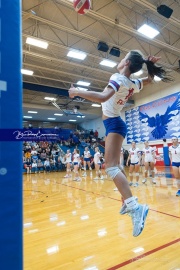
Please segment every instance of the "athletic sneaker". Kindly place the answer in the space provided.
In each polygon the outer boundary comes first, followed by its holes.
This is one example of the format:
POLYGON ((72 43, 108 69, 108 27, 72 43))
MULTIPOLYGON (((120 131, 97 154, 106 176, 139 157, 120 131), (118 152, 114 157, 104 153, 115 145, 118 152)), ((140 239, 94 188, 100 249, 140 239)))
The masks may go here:
MULTIPOLYGON (((120 210, 120 214, 123 215, 129 213, 129 209, 128 211, 127 206, 125 203, 126 202, 124 202, 120 210)), ((137 197, 136 197, 134 197, 137 203, 138 199, 137 197)), ((115 190, 115 189, 114 188, 114 190, 115 190)), ((117 190, 118 190, 118 189, 117 188, 117 190)))
POLYGON ((81 181, 81 178, 80 177, 76 177, 72 180, 75 181, 81 181))
POLYGON ((176 196, 180 196, 180 190, 178 190, 176 194, 176 196))
POLYGON ((147 182, 147 179, 145 179, 143 180, 142 181, 143 184, 147 182))
POLYGON ((134 184, 131 182, 130 181, 129 186, 132 186, 134 184))
POLYGON ((88 174, 84 173, 83 172, 82 177, 86 177, 87 175, 88 174))
POLYGON ((139 185, 137 181, 134 185, 134 187, 138 187, 139 185))
POLYGON ((99 178, 97 177, 95 177, 94 180, 99 180, 99 178))
POLYGON ((117 191, 118 191, 118 188, 117 187, 112 190, 117 191))
POLYGON ((65 178, 69 178, 69 175, 66 174, 64 177, 65 178))
POLYGON ((144 205, 139 204, 137 209, 136 210, 132 210, 129 212, 129 216, 130 215, 132 219, 133 229, 133 236, 136 237, 141 234, 144 228, 145 222, 148 212, 149 208, 148 205, 144 204, 144 205))
POLYGON ((152 183, 155 184, 156 184, 156 180, 154 179, 152 179, 152 183))
POLYGON ((104 176, 102 174, 100 178, 102 180, 104 180, 104 176))

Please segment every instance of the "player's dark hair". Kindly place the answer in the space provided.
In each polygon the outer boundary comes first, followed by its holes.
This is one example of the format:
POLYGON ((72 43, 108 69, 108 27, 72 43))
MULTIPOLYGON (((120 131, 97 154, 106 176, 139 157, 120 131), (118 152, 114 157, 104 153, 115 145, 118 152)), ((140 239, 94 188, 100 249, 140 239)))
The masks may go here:
POLYGON ((160 66, 155 65, 153 62, 148 60, 149 59, 144 59, 144 58, 141 52, 137 50, 131 50, 129 54, 128 60, 130 60, 130 64, 129 69, 131 73, 132 74, 141 70, 144 63, 147 65, 148 74, 150 75, 152 79, 156 76, 162 79, 163 82, 169 82, 174 80, 172 77, 167 75, 167 71, 160 66))

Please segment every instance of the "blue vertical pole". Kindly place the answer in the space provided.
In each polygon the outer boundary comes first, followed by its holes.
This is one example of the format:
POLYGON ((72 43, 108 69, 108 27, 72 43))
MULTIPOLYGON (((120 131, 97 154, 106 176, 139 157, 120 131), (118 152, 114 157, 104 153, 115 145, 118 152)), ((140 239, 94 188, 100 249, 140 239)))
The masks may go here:
POLYGON ((169 150, 168 146, 163 146, 163 148, 164 162, 165 166, 170 166, 169 150))
MULTIPOLYGON (((23 269, 22 257, 22 175, 22 146, 20 142, 0 142, 0 269, 5 270, 19 270, 23 269)), ((21 63, 21 0, 0 0, 0 133, 1 129, 18 128, 22 128, 22 92, 21 63)))

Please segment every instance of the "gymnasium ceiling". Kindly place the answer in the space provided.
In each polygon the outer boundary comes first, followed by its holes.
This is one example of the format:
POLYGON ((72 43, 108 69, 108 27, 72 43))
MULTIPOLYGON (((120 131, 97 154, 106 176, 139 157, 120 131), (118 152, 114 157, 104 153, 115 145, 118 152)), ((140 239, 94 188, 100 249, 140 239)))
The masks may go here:
MULTIPOLYGON (((178 61, 180 58, 180 0, 163 1, 147 0, 91 0, 91 5, 92 9, 85 15, 79 15, 74 11, 72 1, 68 0, 22 0, 22 13, 23 29, 22 33, 23 47, 23 68, 34 71, 33 76, 24 75, 23 80, 25 84, 23 105, 24 115, 32 115, 34 120, 47 121, 47 117, 55 117, 53 113, 61 113, 51 102, 44 100, 45 96, 53 97, 57 99, 56 103, 62 108, 72 109, 75 106, 80 106, 80 110, 86 117, 84 120, 76 117, 78 123, 85 120, 94 119, 101 115, 101 108, 96 108, 92 107, 90 102, 73 101, 63 94, 59 94, 58 89, 68 90, 71 83, 75 84, 79 80, 87 81, 91 83, 89 90, 101 91, 106 85, 111 75, 116 72, 116 68, 110 68, 99 65, 100 61, 107 58, 118 63, 127 53, 130 49, 138 49, 142 51, 145 56, 153 55, 162 57, 160 64, 170 71, 177 81, 179 80, 179 66, 178 61), (161 33, 153 39, 149 39, 136 31, 144 23, 148 24, 158 30, 161 33), (106 42, 111 49, 114 46, 119 48, 121 52, 120 59, 109 54, 97 50, 97 46, 100 41, 106 42), (30 45, 26 44, 27 37, 33 37, 49 42, 48 49, 43 49, 30 45), (165 4, 174 10, 169 20, 156 12, 157 8, 160 4, 165 4), (87 53, 86 59, 82 61, 67 57, 67 54, 70 49, 76 49, 87 53), (37 91, 36 86, 49 86, 49 93, 45 93, 41 91, 37 91), (28 109, 38 111, 38 114, 27 114, 28 109), (30 90, 32 83, 34 88, 30 90), (55 93, 50 89, 56 89, 55 93)), ((64 116, 56 118, 56 122, 68 122, 70 117, 64 116)), ((145 70, 143 76, 147 74, 145 70)))

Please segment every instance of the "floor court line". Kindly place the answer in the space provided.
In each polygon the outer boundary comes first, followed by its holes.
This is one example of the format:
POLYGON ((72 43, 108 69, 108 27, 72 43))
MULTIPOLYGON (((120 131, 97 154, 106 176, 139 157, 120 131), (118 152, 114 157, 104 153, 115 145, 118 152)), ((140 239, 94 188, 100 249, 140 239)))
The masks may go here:
POLYGON ((106 269, 107 270, 115 270, 125 266, 129 264, 137 261, 143 259, 148 256, 163 249, 175 244, 179 242, 180 242, 180 238, 177 239, 172 241, 168 243, 151 250, 142 254, 138 256, 123 262, 110 268, 106 269))
MULTIPOLYGON (((92 191, 90 191, 83 189, 75 187, 65 184, 59 183, 59 184, 69 187, 80 190, 84 192, 89 192, 93 194, 100 195, 106 198, 108 198, 113 200, 120 201, 121 203, 121 199, 117 199, 112 197, 106 196, 99 193, 96 193, 92 191)), ((173 215, 163 212, 156 210, 150 208, 149 210, 162 214, 176 218, 180 219, 180 217, 178 216, 173 215)))

